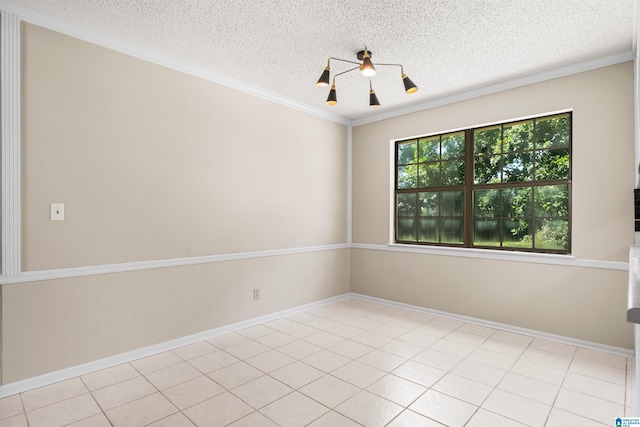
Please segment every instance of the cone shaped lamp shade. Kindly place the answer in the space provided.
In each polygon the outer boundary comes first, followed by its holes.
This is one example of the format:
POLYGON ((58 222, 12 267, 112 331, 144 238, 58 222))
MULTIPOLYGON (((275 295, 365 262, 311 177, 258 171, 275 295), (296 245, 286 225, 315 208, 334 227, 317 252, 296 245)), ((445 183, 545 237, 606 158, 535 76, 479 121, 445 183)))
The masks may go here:
POLYGON ((417 91, 418 87, 409 79, 407 75, 403 73, 402 76, 404 86, 407 94, 411 94, 417 91))
POLYGON ((325 87, 329 86, 330 72, 330 70, 329 65, 327 65, 321 75, 316 84, 316 86, 321 87, 325 87))
POLYGON ((334 83, 331 87, 326 103, 328 104, 326 105, 334 105, 337 103, 337 99, 335 85, 334 83))
POLYGON ((370 107, 374 108, 380 106, 380 104, 376 95, 373 89, 371 89, 370 92, 370 107))
POLYGON ((376 70, 369 56, 365 50, 365 54, 364 56, 362 65, 360 66, 360 70, 363 75, 368 77, 375 76, 376 74, 376 70))

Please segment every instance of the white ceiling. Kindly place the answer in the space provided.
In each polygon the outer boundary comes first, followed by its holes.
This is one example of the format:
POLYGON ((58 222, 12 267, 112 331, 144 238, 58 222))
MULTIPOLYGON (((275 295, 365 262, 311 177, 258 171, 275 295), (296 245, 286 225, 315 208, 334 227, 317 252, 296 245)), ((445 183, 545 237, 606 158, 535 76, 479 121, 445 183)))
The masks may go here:
MULTIPOLYGON (((11 0, 13 2, 123 41, 243 82, 319 111, 336 114, 350 120, 359 119, 501 82, 599 58, 631 52, 634 47, 634 0, 269 0, 11 0), (372 51, 374 63, 401 63, 409 76, 421 89, 413 95, 404 94, 399 70, 395 67, 379 67, 372 83, 382 106, 376 110, 368 107, 368 80, 355 71, 337 78, 338 105, 325 105, 328 88, 317 88, 315 84, 330 56, 352 60, 365 45, 372 51)), ((332 73, 346 69, 344 65, 333 62, 332 73)))

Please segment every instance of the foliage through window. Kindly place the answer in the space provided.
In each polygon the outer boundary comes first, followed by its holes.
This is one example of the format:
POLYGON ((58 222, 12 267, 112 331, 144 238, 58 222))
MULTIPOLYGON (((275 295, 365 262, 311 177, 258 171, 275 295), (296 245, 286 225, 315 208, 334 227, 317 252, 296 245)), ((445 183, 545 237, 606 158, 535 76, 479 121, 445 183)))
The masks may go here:
POLYGON ((396 178, 395 198, 396 206, 395 239, 398 243, 424 244, 559 253, 570 253, 571 128, 571 113, 554 115, 396 142, 396 178))

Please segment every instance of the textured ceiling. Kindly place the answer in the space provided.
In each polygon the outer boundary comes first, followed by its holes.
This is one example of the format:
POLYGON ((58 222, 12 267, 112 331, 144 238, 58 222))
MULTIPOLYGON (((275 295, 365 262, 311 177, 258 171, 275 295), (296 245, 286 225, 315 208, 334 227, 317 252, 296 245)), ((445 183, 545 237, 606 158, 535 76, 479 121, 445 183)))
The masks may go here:
MULTIPOLYGON (((11 0, 16 3, 114 38, 241 81, 321 111, 337 114, 347 119, 357 119, 462 92, 488 85, 598 58, 632 51, 634 0, 302 0, 11 0), (382 106, 376 110, 368 107, 368 80, 356 72, 337 77, 338 105, 325 105, 328 89, 314 86, 329 56, 355 60, 355 53, 366 46, 372 51, 374 63, 401 63, 409 76, 421 89, 413 95, 405 95, 398 68, 382 66, 372 82, 382 106)), ((346 68, 332 62, 332 74, 346 68)))

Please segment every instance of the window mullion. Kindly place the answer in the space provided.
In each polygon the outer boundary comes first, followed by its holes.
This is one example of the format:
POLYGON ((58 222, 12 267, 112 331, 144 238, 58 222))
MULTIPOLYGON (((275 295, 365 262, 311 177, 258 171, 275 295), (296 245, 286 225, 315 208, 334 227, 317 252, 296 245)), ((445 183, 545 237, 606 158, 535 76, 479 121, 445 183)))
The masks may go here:
POLYGON ((465 130, 465 176, 464 199, 464 247, 472 247, 474 217, 473 219, 473 192, 472 194, 474 177, 474 138, 472 129, 465 130))

